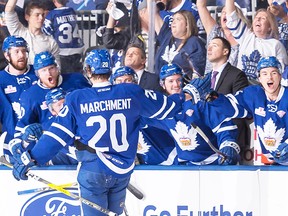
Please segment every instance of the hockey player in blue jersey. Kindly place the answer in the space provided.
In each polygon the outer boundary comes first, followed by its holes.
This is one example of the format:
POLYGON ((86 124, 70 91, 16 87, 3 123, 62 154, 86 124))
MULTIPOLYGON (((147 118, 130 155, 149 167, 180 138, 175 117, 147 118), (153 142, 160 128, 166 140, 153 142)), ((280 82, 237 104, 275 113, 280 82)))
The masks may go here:
MULTIPOLYGON (((127 84, 113 85, 108 81, 111 73, 110 60, 109 53, 105 50, 92 50, 85 59, 85 71, 94 87, 73 91, 66 96, 64 106, 47 132, 45 132, 32 150, 22 153, 20 158, 18 152, 12 150, 15 157, 19 160, 14 166, 13 171, 14 177, 19 180, 27 180, 26 172, 31 166, 44 164, 56 154, 61 149, 77 137, 82 144, 78 159, 81 163, 77 179, 79 184, 81 196, 101 206, 119 214, 123 213, 123 204, 125 201, 126 189, 133 171, 137 147, 140 122, 140 117, 155 118, 163 119, 174 115, 180 111, 183 101, 182 95, 175 95, 172 99, 167 97, 160 93, 149 90, 145 90, 134 84, 127 84)), ((83 215, 88 216, 103 216, 104 214, 86 205, 82 205, 83 215)))
POLYGON ((225 117, 253 117, 255 127, 257 130, 263 156, 267 158, 269 163, 275 162, 279 164, 286 165, 288 164, 288 134, 286 129, 288 120, 287 111, 288 113, 288 103, 287 99, 288 95, 288 89, 280 84, 281 80, 282 66, 276 57, 271 56, 269 57, 262 57, 257 65, 258 79, 261 85, 250 86, 241 91, 238 92, 234 95, 219 95, 218 99, 214 100, 210 105, 211 107, 218 108, 218 115, 225 115, 225 117))
POLYGON ((75 72, 81 72, 82 68, 81 60, 84 49, 84 44, 80 36, 77 22, 77 18, 76 13, 73 8, 65 6, 69 0, 53 0, 53 2, 56 7, 55 9, 50 11, 45 18, 42 28, 43 32, 48 35, 52 35, 56 41, 59 47, 60 51, 61 71, 62 73, 75 72))
POLYGON ((10 140, 14 138, 14 132, 17 121, 21 114, 19 99, 22 92, 27 89, 31 86, 36 83, 37 79, 32 65, 28 65, 28 54, 29 50, 26 41, 22 37, 16 36, 9 36, 5 38, 2 46, 2 50, 5 58, 8 64, 0 73, 0 89, 1 93, 0 99, 2 112, 1 112, 0 116, 2 127, 2 136, 1 138, 4 142, 2 147, 5 155, 7 155, 6 159, 11 162, 9 157, 10 153, 8 148, 8 144, 10 140))
POLYGON ((113 84, 128 83, 132 83, 137 84, 138 82, 138 77, 136 73, 132 68, 127 66, 123 66, 116 69, 115 72, 111 74, 110 79, 111 83, 113 84))
POLYGON ((35 72, 39 79, 38 80, 36 85, 34 85, 21 94, 20 101, 21 108, 22 112, 18 122, 15 129, 15 137, 19 137, 20 134, 24 132, 26 126, 35 123, 41 123, 43 130, 47 130, 53 120, 51 115, 45 102, 45 95, 52 89, 57 87, 61 87, 64 91, 70 92, 76 89, 88 87, 91 87, 86 78, 80 73, 60 74, 60 70, 54 57, 51 53, 47 52, 42 52, 35 55, 34 66, 35 72))
MULTIPOLYGON (((139 136, 137 152, 137 157, 136 161, 140 164, 153 165, 167 165, 178 164, 178 160, 176 156, 176 151, 175 147, 174 140, 167 132, 158 128, 151 126, 148 127, 143 119, 141 119, 142 126, 139 133, 139 136)), ((131 83, 138 84, 138 78, 136 72, 131 68, 127 66, 123 66, 115 70, 115 71, 110 78, 113 84, 131 83)), ((175 93, 180 93, 180 91, 175 93)))
MULTIPOLYGON (((159 121, 151 119, 146 119, 147 125, 157 127, 168 132, 174 139, 174 146, 176 146, 178 161, 179 159, 180 164, 191 165, 206 165, 210 164, 231 165, 237 164, 239 160, 239 156, 240 148, 236 142, 237 130, 236 126, 230 121, 222 123, 221 120, 212 114, 206 115, 210 111, 205 109, 205 106, 200 102, 194 104, 184 113, 179 114, 179 116, 159 121), (213 145, 212 148, 201 135, 198 131, 203 131, 213 145), (196 130, 191 124, 195 125, 198 129, 196 130), (222 158, 224 154, 226 158, 222 158)), ((161 84, 168 95, 179 93, 182 91, 182 79, 183 73, 181 68, 176 64, 166 64, 161 69, 160 76, 161 84)), ((199 79, 198 85, 205 89, 210 89, 210 83, 199 79)), ((189 84, 183 90, 191 94, 193 90, 189 84)), ((187 103, 192 104, 189 100, 187 103)), ((192 79, 192 83, 196 84, 192 79)), ((171 156, 173 152, 171 151, 171 156)))

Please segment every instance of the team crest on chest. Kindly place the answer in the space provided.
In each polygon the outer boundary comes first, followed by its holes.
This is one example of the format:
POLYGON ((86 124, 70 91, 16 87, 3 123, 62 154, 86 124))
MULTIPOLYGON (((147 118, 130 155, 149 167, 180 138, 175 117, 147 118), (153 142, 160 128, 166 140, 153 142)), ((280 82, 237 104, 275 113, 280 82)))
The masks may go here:
POLYGON ((185 150, 189 151, 193 150, 199 145, 197 142, 196 137, 197 139, 197 133, 195 129, 191 127, 190 128, 185 124, 182 122, 178 121, 175 127, 175 130, 170 129, 171 133, 176 141, 177 141, 178 146, 183 150, 185 151, 185 150))
POLYGON ((172 44, 171 48, 168 46, 166 47, 163 55, 162 54, 162 59, 167 62, 170 63, 172 62, 174 58, 178 53, 178 50, 177 52, 175 44, 172 44))
POLYGON ((241 57, 242 62, 243 70, 249 79, 257 79, 257 75, 256 73, 257 69, 257 65, 261 57, 261 55, 258 50, 254 50, 250 55, 251 56, 243 55, 241 57))
POLYGON ((5 94, 8 94, 17 92, 17 88, 12 86, 13 85, 8 85, 4 90, 5 94))
POLYGON ((143 133, 141 132, 139 132, 139 136, 137 149, 137 153, 140 154, 147 154, 145 153, 149 152, 149 150, 151 146, 146 143, 148 142, 145 142, 145 140, 143 136, 143 133))
POLYGON ((276 149, 281 142, 285 134, 285 128, 279 128, 278 130, 276 125, 271 118, 263 125, 263 128, 258 125, 257 126, 257 131, 261 140, 263 144, 267 150, 272 151, 276 149))

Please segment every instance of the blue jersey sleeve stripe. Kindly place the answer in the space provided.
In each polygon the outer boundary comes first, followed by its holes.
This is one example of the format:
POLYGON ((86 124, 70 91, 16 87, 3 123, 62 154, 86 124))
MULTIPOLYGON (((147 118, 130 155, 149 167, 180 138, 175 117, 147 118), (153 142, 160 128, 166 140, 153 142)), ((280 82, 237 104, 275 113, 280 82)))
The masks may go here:
POLYGON ((226 131, 229 131, 237 129, 237 126, 236 125, 233 125, 229 126, 222 127, 216 132, 218 133, 226 131))
POLYGON ((55 123, 52 123, 51 127, 55 127, 61 130, 71 137, 72 139, 74 137, 74 133, 73 133, 65 127, 59 124, 54 122, 55 123))
POLYGON ((55 134, 51 132, 47 131, 45 131, 44 134, 53 138, 54 139, 64 147, 65 145, 66 147, 66 142, 58 136, 55 134))
POLYGON ((174 101, 171 106, 164 114, 161 118, 158 119, 162 120, 167 117, 167 116, 170 112, 175 106, 175 105, 174 101))
POLYGON ((156 116, 160 115, 161 111, 162 113, 165 108, 167 104, 167 97, 164 97, 163 95, 164 102, 163 100, 163 104, 159 111, 154 114, 155 115, 150 116, 150 118, 156 118, 156 116))

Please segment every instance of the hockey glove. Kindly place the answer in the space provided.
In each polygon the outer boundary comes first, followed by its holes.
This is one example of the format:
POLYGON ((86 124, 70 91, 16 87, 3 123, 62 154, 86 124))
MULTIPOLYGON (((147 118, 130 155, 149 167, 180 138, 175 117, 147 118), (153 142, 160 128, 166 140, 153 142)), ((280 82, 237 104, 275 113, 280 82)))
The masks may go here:
POLYGON ((279 163, 280 164, 287 164, 288 162, 288 144, 286 143, 281 143, 276 150, 271 153, 274 158, 275 162, 279 163))
POLYGON ((25 152, 25 148, 24 148, 22 143, 23 143, 21 139, 17 138, 13 139, 9 142, 9 145, 8 143, 10 153, 12 154, 16 161, 19 161, 22 153, 25 152))
POLYGON ((41 124, 37 123, 32 123, 34 124, 31 124, 25 127, 25 131, 22 136, 22 140, 28 143, 29 143, 39 140, 39 139, 41 136, 43 132, 41 124))
POLYGON ((201 100, 206 100, 206 96, 211 92, 210 86, 211 86, 210 76, 207 76, 202 79, 200 78, 196 78, 194 79, 188 84, 183 88, 183 92, 187 93, 192 96, 192 102, 195 104, 201 100))
POLYGON ((20 180, 27 180, 28 178, 27 173, 30 168, 35 165, 35 164, 34 160, 33 162, 30 155, 28 151, 25 152, 21 154, 20 160, 16 161, 13 166, 13 175, 15 179, 19 181, 20 180))
POLYGON ((221 165, 235 165, 239 162, 240 158, 239 152, 240 154, 240 148, 238 144, 234 142, 228 141, 224 141, 220 146, 220 151, 226 156, 224 161, 222 156, 219 156, 218 160, 218 164, 221 165))

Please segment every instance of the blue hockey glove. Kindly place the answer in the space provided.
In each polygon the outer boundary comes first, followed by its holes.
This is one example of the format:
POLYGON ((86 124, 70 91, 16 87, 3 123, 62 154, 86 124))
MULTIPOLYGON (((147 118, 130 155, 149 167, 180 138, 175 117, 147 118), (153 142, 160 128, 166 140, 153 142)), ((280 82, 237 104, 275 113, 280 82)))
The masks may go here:
POLYGON ((279 163, 280 164, 284 164, 288 163, 288 144, 286 143, 282 143, 278 146, 277 150, 276 150, 271 153, 274 158, 275 162, 279 163))
POLYGON ((188 84, 183 88, 183 92, 187 93, 192 96, 192 102, 195 104, 201 100, 206 100, 207 94, 208 96, 211 91, 211 85, 210 76, 207 76, 202 79, 203 78, 196 78, 194 79, 188 84))
POLYGON ((24 151, 25 153, 25 148, 23 147, 23 143, 21 139, 17 138, 13 139, 9 142, 9 145, 8 143, 10 153, 12 154, 16 161, 19 161, 21 156, 24 151))
POLYGON ((29 169, 33 166, 35 166, 35 162, 33 161, 32 160, 30 155, 28 151, 27 151, 23 153, 22 154, 19 161, 16 161, 13 166, 13 175, 15 179, 19 181, 20 180, 27 180, 28 178, 27 173, 29 169))
POLYGON ((43 132, 41 124, 37 123, 32 123, 34 124, 31 124, 25 127, 25 131, 22 136, 22 140, 28 143, 32 143, 31 142, 39 140, 39 139, 41 136, 43 132))
POLYGON ((224 141, 220 146, 220 151, 226 156, 224 161, 222 156, 219 156, 218 160, 218 164, 221 165, 235 165, 239 162, 240 158, 239 152, 240 154, 240 148, 238 144, 234 142, 228 141, 224 141))

